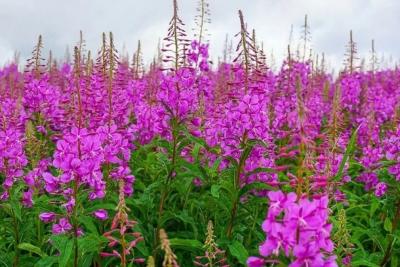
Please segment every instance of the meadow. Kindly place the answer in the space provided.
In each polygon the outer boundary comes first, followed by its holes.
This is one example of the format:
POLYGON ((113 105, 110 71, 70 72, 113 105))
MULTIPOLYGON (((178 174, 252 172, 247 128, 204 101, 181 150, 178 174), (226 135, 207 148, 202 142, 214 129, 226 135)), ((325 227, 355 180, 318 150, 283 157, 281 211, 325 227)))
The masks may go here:
POLYGON ((288 46, 286 58, 277 70, 273 70, 260 42, 240 11, 238 15, 238 33, 233 39, 233 46, 228 43, 218 62, 210 61, 207 28, 211 27, 209 6, 205 0, 200 0, 194 32, 189 32, 179 16, 178 3, 174 0, 173 15, 157 54, 150 64, 144 64, 140 41, 132 57, 127 57, 116 50, 112 33, 105 33, 97 54, 87 50, 82 32, 69 61, 43 56, 44 39, 40 36, 26 65, 11 62, 0 69, 0 246, 0 266, 58 266, 62 267, 139 266, 185 267, 190 266, 251 266, 329 267, 340 266, 399 267, 400 251, 400 70, 396 67, 380 68, 374 48, 369 59, 361 60, 351 33, 349 43, 343 46, 345 62, 343 69, 334 74, 327 68, 324 56, 306 50, 309 30, 306 18, 299 47, 288 46))

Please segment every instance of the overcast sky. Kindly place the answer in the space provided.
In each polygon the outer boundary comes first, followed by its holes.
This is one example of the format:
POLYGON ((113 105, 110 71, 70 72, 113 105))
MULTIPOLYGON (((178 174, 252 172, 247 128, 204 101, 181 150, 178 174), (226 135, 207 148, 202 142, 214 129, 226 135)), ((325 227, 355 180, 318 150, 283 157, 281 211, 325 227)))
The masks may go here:
MULTIPOLYGON (((311 30, 313 51, 326 53, 333 66, 338 67, 342 60, 350 28, 353 32, 361 55, 368 55, 371 39, 375 39, 376 49, 380 55, 384 54, 387 59, 391 56, 397 60, 400 56, 400 0, 209 0, 212 23, 210 27, 211 52, 214 59, 221 55, 226 34, 232 36, 239 31, 240 26, 237 11, 242 8, 248 28, 255 28, 259 39, 263 41, 268 54, 273 50, 277 58, 282 58, 288 42, 291 25, 294 24, 294 39, 299 38, 304 15, 308 14, 311 30)), ((96 51, 100 45, 101 33, 105 31, 112 31, 118 47, 125 45, 128 51, 133 53, 138 39, 142 40, 145 59, 149 60, 156 51, 158 39, 165 36, 172 13, 172 0, 19 0, 0 0, 0 64, 12 58, 15 50, 21 52, 21 59, 25 59, 30 54, 39 34, 43 34, 46 56, 49 49, 59 57, 64 57, 66 46, 73 47, 79 38, 79 31, 82 30, 89 49, 96 51)), ((192 35, 193 20, 196 13, 197 0, 178 0, 180 14, 187 27, 187 31, 192 35)))

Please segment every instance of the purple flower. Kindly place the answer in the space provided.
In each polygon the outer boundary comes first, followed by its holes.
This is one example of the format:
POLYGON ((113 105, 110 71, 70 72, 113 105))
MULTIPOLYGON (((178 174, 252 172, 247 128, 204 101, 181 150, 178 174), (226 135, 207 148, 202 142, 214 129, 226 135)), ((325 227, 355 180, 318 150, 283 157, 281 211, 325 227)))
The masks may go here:
POLYGON ((375 190, 375 195, 378 197, 382 197, 386 192, 387 191, 387 187, 386 183, 382 182, 380 182, 376 185, 375 190))
POLYGON ((389 173, 395 176, 395 179, 398 181, 400 181, 400 165, 398 162, 397 164, 388 168, 389 173))
POLYGON ((373 172, 365 172, 367 173, 363 173, 359 176, 358 176, 357 180, 362 182, 366 185, 364 187, 365 189, 366 190, 370 190, 376 186, 378 184, 379 180, 377 174, 373 172))
MULTIPOLYGON (((264 256, 266 257, 271 255, 271 254, 275 255, 279 255, 280 251, 283 250, 287 256, 289 253, 291 249, 295 243, 295 234, 292 229, 288 228, 287 231, 286 231, 282 229, 278 232, 274 234, 269 235, 266 240, 259 248, 260 255, 264 256)), ((279 224, 275 224, 276 226, 279 224)))
POLYGON ((103 209, 98 209, 100 210, 95 210, 97 211, 93 212, 94 217, 95 217, 100 220, 104 220, 108 219, 108 213, 107 211, 103 209))
POLYGON ((265 265, 265 260, 261 258, 257 257, 254 257, 252 256, 247 259, 247 266, 250 267, 264 267, 265 265))
POLYGON ((324 267, 338 267, 338 265, 336 261, 336 257, 337 256, 333 255, 329 257, 325 262, 323 266, 324 267))
POLYGON ((48 223, 54 220, 56 216, 56 214, 52 212, 44 212, 39 215, 40 220, 44 222, 44 223, 48 223))
POLYGON ((72 225, 70 224, 68 219, 66 218, 61 218, 58 224, 54 224, 52 227, 52 233, 56 235, 64 233, 70 231, 72 229, 72 225))
POLYGON ((71 196, 68 201, 64 204, 61 206, 65 207, 68 212, 72 212, 73 209, 76 203, 75 198, 71 196))
POLYGON ((84 235, 84 232, 82 228, 78 228, 77 231, 76 235, 78 236, 76 237, 80 237, 84 235))
POLYGON ((288 207, 295 202, 296 198, 296 194, 294 193, 289 193, 288 195, 284 195, 281 191, 270 191, 268 194, 270 201, 269 213, 273 215, 277 215, 286 207, 288 207))
POLYGON ((59 186, 59 182, 58 179, 51 174, 47 172, 45 172, 44 174, 43 172, 43 177, 45 184, 45 190, 49 193, 54 193, 58 190, 59 186))
POLYGON ((348 255, 346 255, 342 260, 343 265, 347 266, 351 264, 352 259, 352 255, 350 254, 348 255))
POLYGON ((201 179, 197 177, 193 179, 193 184, 197 187, 203 186, 202 185, 203 183, 201 179))
POLYGON ((38 132, 42 133, 43 134, 47 134, 47 132, 46 128, 42 125, 38 125, 36 128, 38 132))
POLYGON ((313 266, 317 267, 318 266, 324 266, 324 263, 323 256, 319 251, 319 249, 311 244, 307 244, 303 245, 297 245, 294 249, 294 255, 297 259, 288 266, 290 267, 294 267, 313 266))
POLYGON ((33 193, 32 190, 28 190, 28 191, 23 193, 22 202, 22 203, 25 207, 30 208, 33 206, 33 202, 32 197, 33 193))
MULTIPOLYGON (((328 196, 321 196, 310 199, 304 197, 298 200, 296 194, 292 193, 286 194, 281 191, 268 192, 270 204, 267 216, 261 227, 266 234, 266 240, 260 245, 259 250, 260 255, 264 257, 268 257, 272 255, 279 256, 282 251, 286 256, 295 255, 295 261, 291 263, 291 267, 310 266, 323 266, 330 267, 336 266, 335 258, 331 257, 334 245, 330 238, 330 234, 332 227, 328 222, 328 196)), ((256 263, 256 259, 250 259, 256 263)))

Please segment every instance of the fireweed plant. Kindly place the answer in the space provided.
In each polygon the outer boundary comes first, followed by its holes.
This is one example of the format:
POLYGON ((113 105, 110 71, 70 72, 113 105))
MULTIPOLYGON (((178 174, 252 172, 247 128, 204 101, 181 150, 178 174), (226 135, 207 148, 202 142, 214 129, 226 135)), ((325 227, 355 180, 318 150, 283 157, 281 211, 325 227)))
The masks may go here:
POLYGON ((256 39, 256 31, 248 28, 244 14, 239 10, 238 33, 233 39, 234 50, 227 39, 223 59, 216 64, 210 61, 208 35, 211 14, 208 1, 202 0, 198 5, 192 37, 179 15, 178 2, 173 0, 173 15, 157 55, 148 67, 144 66, 140 40, 132 59, 115 49, 113 33, 103 33, 101 47, 96 55, 87 50, 82 32, 74 48, 73 60, 56 61, 50 52, 48 60, 43 58, 44 39, 40 36, 23 71, 19 69, 17 59, 0 70, 0 266, 209 266, 282 266, 323 267, 346 266, 399 266, 400 250, 400 72, 398 68, 380 69, 373 41, 369 71, 360 61, 353 31, 346 49, 345 69, 335 77, 328 72, 325 61, 308 50, 311 30, 306 16, 297 52, 289 44, 286 58, 278 71, 272 71, 272 60, 265 56, 263 45, 256 39))

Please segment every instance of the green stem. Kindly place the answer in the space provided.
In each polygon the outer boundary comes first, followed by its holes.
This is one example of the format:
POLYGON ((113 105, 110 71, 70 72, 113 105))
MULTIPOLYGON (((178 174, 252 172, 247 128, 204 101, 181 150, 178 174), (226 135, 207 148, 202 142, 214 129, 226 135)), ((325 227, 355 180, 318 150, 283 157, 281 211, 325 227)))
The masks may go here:
POLYGON ((394 244, 395 243, 394 241, 393 234, 397 228, 400 220, 400 200, 397 204, 397 207, 395 216, 392 222, 392 228, 391 235, 388 235, 388 244, 384 257, 381 262, 380 266, 383 267, 388 263, 391 258, 392 253, 394 244))
POLYGON ((187 208, 186 207, 190 194, 192 190, 192 184, 191 184, 188 189, 185 195, 185 197, 182 207, 183 210, 187 208))
MULTIPOLYGON (((243 157, 243 154, 240 158, 238 166, 236 171, 234 183, 235 191, 235 195, 233 203, 232 208, 230 219, 227 230, 227 236, 230 240, 231 237, 235 219, 237 214, 240 197, 239 195, 240 185, 240 179, 241 173, 242 173, 246 158, 243 157)), ((243 139, 245 139, 246 135, 245 133, 243 139)))
POLYGON ((178 137, 177 136, 178 132, 177 130, 177 126, 173 118, 172 121, 172 127, 173 147, 171 163, 171 169, 168 174, 162 193, 161 191, 161 196, 159 205, 158 214, 158 219, 156 231, 154 239, 154 245, 153 256, 155 260, 157 258, 155 254, 156 253, 156 249, 159 242, 159 234, 158 234, 161 228, 161 220, 164 210, 164 208, 165 202, 169 193, 169 186, 175 169, 175 165, 177 154, 178 137))
POLYGON ((251 229, 249 232, 246 243, 248 247, 249 245, 250 247, 250 245, 252 234, 254 231, 258 216, 258 215, 259 210, 257 206, 256 209, 256 210, 251 229))
MULTIPOLYGON (((80 181, 79 176, 76 176, 74 180, 73 189, 73 197, 75 201, 75 205, 73 207, 73 213, 72 215, 74 235, 74 267, 78 267, 78 260, 79 256, 78 251, 79 251, 78 246, 78 225, 79 227, 78 218, 78 209, 77 211, 78 205, 78 197, 79 183, 80 181)), ((81 143, 79 138, 77 142, 78 154, 80 160, 81 158, 81 143)), ((81 102, 79 100, 79 106, 81 106, 81 102)), ((80 122, 78 122, 79 124, 79 132, 80 130, 80 122)))
POLYGON ((233 204, 233 209, 232 207, 231 215, 227 230, 227 237, 230 239, 232 235, 235 217, 236 217, 238 204, 238 198, 236 198, 233 204))
POLYGON ((75 200, 75 204, 73 210, 73 218, 74 242, 74 267, 78 267, 78 240, 77 236, 78 230, 78 225, 77 206, 77 196, 78 186, 78 182, 79 181, 75 180, 74 187, 74 191, 73 196, 75 200))
POLYGON ((163 190, 162 195, 160 202, 159 209, 159 219, 160 219, 162 215, 164 210, 164 206, 166 198, 167 194, 168 196, 168 191, 169 185, 173 175, 175 167, 177 147, 177 135, 175 129, 173 129, 173 147, 171 165, 171 169, 168 174, 166 182, 165 190, 163 190))
POLYGON ((14 211, 12 211, 13 227, 14 228, 15 240, 14 247, 15 251, 15 255, 13 265, 14 267, 18 267, 19 265, 19 258, 20 252, 18 247, 20 239, 19 231, 18 227, 18 223, 16 217, 14 213, 14 211))
POLYGON ((37 221, 37 227, 38 243, 41 247, 42 243, 42 235, 41 226, 41 222, 38 216, 37 221))

